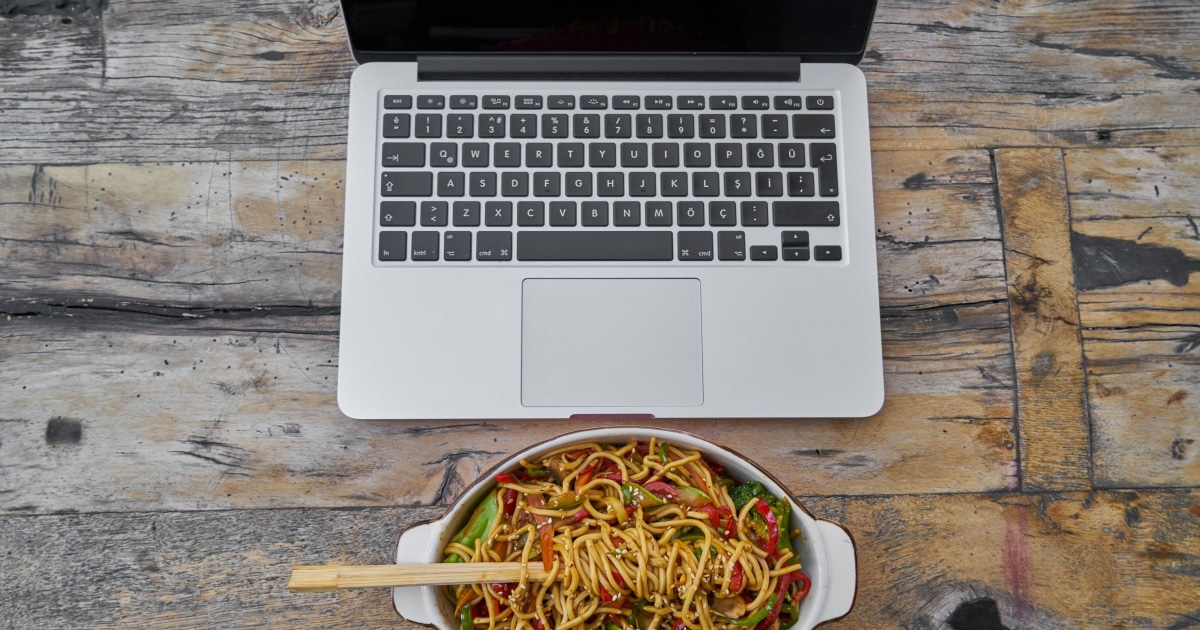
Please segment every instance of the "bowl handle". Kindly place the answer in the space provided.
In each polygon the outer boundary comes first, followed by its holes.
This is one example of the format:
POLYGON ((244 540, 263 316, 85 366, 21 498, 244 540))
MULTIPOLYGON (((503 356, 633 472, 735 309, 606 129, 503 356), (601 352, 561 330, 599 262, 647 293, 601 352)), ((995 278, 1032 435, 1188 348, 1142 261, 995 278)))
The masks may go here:
POLYGON ((833 522, 818 520, 816 524, 821 536, 828 560, 829 578, 823 587, 825 591, 825 604, 822 609, 820 622, 833 620, 845 616, 851 609, 855 600, 857 581, 856 550, 853 542, 845 529, 833 522))
MULTIPOLYGON (((429 545, 436 541, 436 523, 428 523, 412 527, 404 531, 399 538, 396 553, 396 564, 421 563, 427 562, 429 545)), ((440 611, 429 609, 424 591, 426 587, 415 586, 411 587, 396 587, 392 589, 393 602, 396 610, 405 620, 423 624, 434 624, 440 611)))

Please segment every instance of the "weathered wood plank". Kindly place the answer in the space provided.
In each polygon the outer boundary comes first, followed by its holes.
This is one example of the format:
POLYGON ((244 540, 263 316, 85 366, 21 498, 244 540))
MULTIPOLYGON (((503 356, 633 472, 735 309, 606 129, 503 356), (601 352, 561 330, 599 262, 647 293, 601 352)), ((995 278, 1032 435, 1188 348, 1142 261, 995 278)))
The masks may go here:
POLYGON ((1196 199, 1200 198, 1200 150, 1194 148, 1067 151, 1066 161, 1073 218, 1073 246, 1093 430, 1095 482, 1099 487, 1200 485, 1200 325, 1200 232, 1196 227, 1196 199))
MULTIPOLYGON (((337 3, 332 0, 249 1, 236 4, 174 0, 152 3, 117 0, 107 4, 101 32, 83 18, 62 26, 53 40, 40 35, 48 16, 0 18, 13 57, 40 60, 44 46, 70 50, 54 40, 84 40, 102 32, 102 46, 87 44, 89 58, 52 53, 47 64, 20 64, 2 71, 9 89, 0 98, 8 116, 0 134, 0 163, 130 162, 160 160, 339 159, 343 156, 348 77, 353 68, 337 3), (80 62, 103 53, 103 64, 80 62)), ((1200 19, 1189 0, 1094 0, 1078 3, 907 0, 880 4, 863 69, 870 85, 874 144, 877 150, 1035 145, 1075 147, 1196 144, 1200 139, 1200 43, 1200 19)))
POLYGON ((1022 488, 1034 490, 1076 490, 1090 488, 1090 434, 1085 405, 1083 362, 1071 256, 1070 219, 1067 204, 1066 178, 1060 150, 1002 150, 995 153, 997 177, 1004 228, 1004 239, 1017 378, 1017 406, 1022 488))
MULTIPOLYGON (((858 545, 859 594, 851 615, 830 628, 961 628, 1188 627, 1200 614, 1200 493, 1194 490, 1018 495, 979 495, 811 498, 805 502, 817 515, 839 519, 850 529, 858 545)), ((295 564, 387 562, 397 533, 406 525, 437 514, 434 509, 374 508, 347 510, 288 510, 147 514, 66 515, 0 518, 0 545, 12 551, 0 565, 0 579, 7 585, 0 599, 0 616, 18 627, 151 625, 166 628, 189 626, 203 618, 205 625, 233 628, 272 626, 307 627, 418 628, 394 616, 386 591, 290 594, 284 590, 289 568, 295 564)))

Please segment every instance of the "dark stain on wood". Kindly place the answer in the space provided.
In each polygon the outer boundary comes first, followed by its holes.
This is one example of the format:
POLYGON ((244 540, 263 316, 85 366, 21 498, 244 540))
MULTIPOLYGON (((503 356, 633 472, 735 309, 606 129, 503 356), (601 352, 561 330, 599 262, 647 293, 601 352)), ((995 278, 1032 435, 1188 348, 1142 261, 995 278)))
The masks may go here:
POLYGON ((1133 527, 1141 520, 1140 509, 1136 506, 1132 506, 1124 510, 1124 520, 1127 526, 1133 527))
POLYGON ((1169 397, 1166 404, 1169 405, 1182 402, 1187 398, 1189 394, 1186 390, 1182 389, 1178 390, 1169 397))
POLYGON ((1171 457, 1176 460, 1182 461, 1186 458, 1188 446, 1194 443, 1195 439, 1185 438, 1176 438, 1171 445, 1171 457))
POLYGON ((50 418, 47 424, 45 435, 45 440, 48 445, 55 446, 77 444, 81 442, 82 436, 82 424, 80 420, 76 419, 60 417, 50 418))
POLYGON ((89 14, 99 16, 107 6, 107 0, 0 0, 0 17, 47 15, 67 17, 89 14))
POLYGON ((932 180, 925 172, 920 172, 905 179, 903 187, 908 190, 922 190, 930 187, 932 180))
POLYGON ((1185 67, 1186 61, 1161 55, 1136 52, 1129 50, 1096 48, 1056 43, 1046 42, 1047 34, 1041 32, 1029 43, 1042 48, 1068 52, 1087 56, 1105 58, 1126 58, 1138 60, 1160 71, 1153 76, 1166 79, 1193 80, 1200 78, 1200 72, 1193 71, 1185 67))
POLYGON ((1052 370, 1054 363, 1054 353, 1048 350, 1044 350, 1036 355, 1032 368, 1033 376, 1038 379, 1045 377, 1052 370))
POLYGON ((279 51, 266 51, 258 55, 261 59, 272 61, 280 61, 286 58, 286 54, 279 51))
POLYGON ((157 573, 161 571, 160 567, 156 561, 152 552, 143 550, 137 554, 135 561, 140 569, 148 573, 157 573))
POLYGON ((1196 333, 1184 337, 1179 340, 1180 343, 1176 346, 1175 351, 1176 353, 1181 354, 1189 352, 1200 346, 1200 333, 1196 333))
POLYGON ((1179 249, 1106 237, 1101 237, 1072 232, 1071 237, 1072 251, 1077 288, 1083 291, 1124 285, 1135 282, 1162 279, 1176 286, 1186 286, 1191 272, 1200 270, 1200 260, 1191 259, 1179 249))
POLYGON ((1010 630, 1003 624, 996 601, 990 598, 983 598, 965 602, 956 607, 946 623, 955 630, 1010 630))

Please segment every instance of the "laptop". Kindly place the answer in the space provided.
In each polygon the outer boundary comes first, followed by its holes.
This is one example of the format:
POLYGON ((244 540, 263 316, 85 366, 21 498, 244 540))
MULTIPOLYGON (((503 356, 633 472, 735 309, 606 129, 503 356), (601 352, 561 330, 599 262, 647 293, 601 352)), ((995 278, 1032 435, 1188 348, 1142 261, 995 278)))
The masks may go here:
POLYGON ((350 87, 338 400, 345 415, 366 419, 863 417, 880 410, 884 397, 866 85, 856 65, 864 53, 876 0, 750 0, 719 2, 665 0, 489 3, 454 0, 341 0, 351 48, 358 63, 350 87))

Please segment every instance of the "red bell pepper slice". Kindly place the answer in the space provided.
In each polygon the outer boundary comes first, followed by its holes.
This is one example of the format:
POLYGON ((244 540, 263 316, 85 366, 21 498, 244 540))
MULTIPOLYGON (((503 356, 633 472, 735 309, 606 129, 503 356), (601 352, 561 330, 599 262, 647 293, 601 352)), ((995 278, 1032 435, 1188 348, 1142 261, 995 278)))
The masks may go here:
POLYGON ((673 486, 661 481, 653 481, 645 484, 643 487, 647 490, 656 495, 665 495, 671 498, 677 497, 679 493, 673 486))
POLYGON ((768 556, 774 554, 777 548, 779 539, 779 530, 777 521, 767 502, 761 500, 756 503, 755 508, 759 515, 763 518, 767 525, 769 537, 764 550, 768 556))
POLYGON ((726 506, 721 506, 718 511, 720 516, 726 520, 724 525, 725 533, 725 538, 728 540, 737 537, 738 533, 736 516, 733 512, 732 509, 726 506))
POLYGON ((777 592, 777 603, 765 619, 756 626, 754 630, 768 630, 778 618, 781 609, 785 600, 787 591, 791 582, 791 574, 786 574, 780 577, 779 588, 777 592))
POLYGON ((744 583, 744 570, 740 560, 734 564, 731 574, 729 584, 729 591, 733 593, 737 593, 741 591, 744 583))
POLYGON ((577 491, 591 481, 593 474, 599 466, 600 461, 595 461, 581 472, 576 478, 575 487, 577 491))
POLYGON ((811 580, 807 574, 803 572, 798 572, 788 575, 793 575, 797 576, 792 578, 793 582, 798 582, 800 585, 799 589, 794 597, 794 603, 798 603, 802 599, 807 596, 810 591, 812 583, 811 580))
POLYGON ((500 473, 495 476, 495 480, 499 483, 511 483, 515 484, 519 482, 513 475, 506 473, 500 473))
POLYGON ((683 619, 677 619, 675 623, 672 627, 672 630, 686 630, 686 625, 683 619))
POLYGON ((717 509, 711 505, 704 505, 697 508, 696 509, 707 516, 714 529, 718 529, 722 526, 720 514, 717 509))
POLYGON ((578 523, 589 516, 591 514, 585 509, 581 509, 574 514, 571 518, 572 523, 578 523))
MULTIPOLYGON (((536 523, 541 545, 541 553, 544 567, 546 571, 551 571, 553 563, 553 530, 550 517, 536 514, 531 514, 536 523)), ((526 499, 530 506, 539 509, 546 509, 546 505, 540 494, 527 494, 526 499)))

